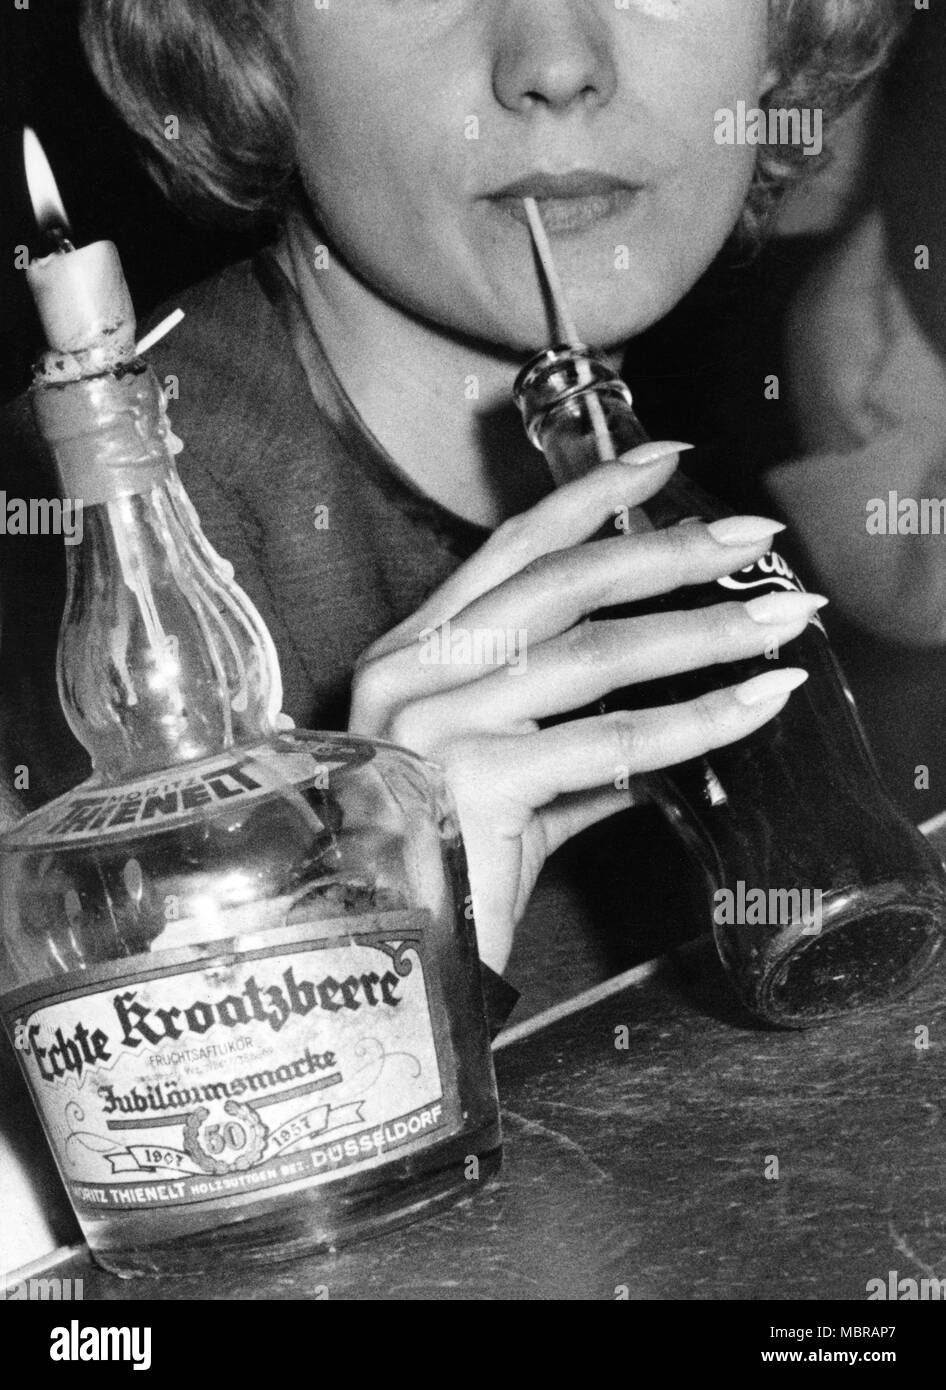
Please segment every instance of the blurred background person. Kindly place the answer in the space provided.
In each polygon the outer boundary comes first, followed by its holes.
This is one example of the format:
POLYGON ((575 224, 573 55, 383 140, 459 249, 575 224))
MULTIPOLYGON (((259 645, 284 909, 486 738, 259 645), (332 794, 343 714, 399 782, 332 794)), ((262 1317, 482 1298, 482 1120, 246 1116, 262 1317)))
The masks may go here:
POLYGON ((946 743, 941 734, 946 693, 946 87, 946 12, 935 6, 916 10, 906 39, 869 106, 861 110, 860 132, 839 166, 846 191, 836 223, 785 315, 785 370, 791 405, 790 432, 795 454, 764 474, 764 487, 791 525, 810 582, 832 597, 832 634, 850 676, 886 781, 918 821, 942 808, 946 797, 946 743))

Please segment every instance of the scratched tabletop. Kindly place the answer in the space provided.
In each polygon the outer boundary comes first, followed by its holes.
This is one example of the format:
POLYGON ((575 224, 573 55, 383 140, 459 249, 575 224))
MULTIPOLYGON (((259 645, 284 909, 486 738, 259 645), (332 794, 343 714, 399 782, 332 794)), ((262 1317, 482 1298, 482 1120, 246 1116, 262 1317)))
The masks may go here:
POLYGON ((946 1276, 946 1072, 946 977, 939 971, 908 1000, 801 1033, 773 1032, 755 1025, 736 1005, 708 943, 696 943, 640 983, 550 1023, 498 1050, 495 1060, 504 1113, 505 1161, 501 1176, 460 1207, 329 1256, 200 1279, 123 1281, 94 1269, 87 1259, 76 1258, 56 1272, 83 1280, 88 1299, 520 1299, 867 1299, 868 1280, 946 1276))

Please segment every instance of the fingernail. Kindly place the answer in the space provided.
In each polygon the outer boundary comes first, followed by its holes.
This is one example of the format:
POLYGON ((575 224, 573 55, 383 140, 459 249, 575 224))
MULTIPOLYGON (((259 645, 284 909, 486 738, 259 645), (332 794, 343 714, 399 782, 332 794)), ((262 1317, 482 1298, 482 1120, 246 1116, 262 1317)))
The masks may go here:
POLYGON ((641 468, 651 466, 663 461, 670 457, 692 450, 695 446, 691 444, 669 441, 648 443, 620 456, 619 461, 636 468, 641 468))
POLYGON ((829 600, 824 596, 798 592, 768 593, 745 603, 745 611, 752 621, 760 625, 791 625, 803 620, 807 621, 817 612, 828 604, 829 600))
POLYGON ((805 683, 809 677, 809 672, 799 668, 789 668, 782 670, 769 672, 754 678, 735 688, 734 697, 742 705, 750 707, 773 702, 789 694, 805 683))
POLYGON ((708 530, 713 539, 723 546, 745 548, 754 545, 787 529, 785 525, 773 520, 756 516, 736 516, 723 519, 709 524, 708 530))

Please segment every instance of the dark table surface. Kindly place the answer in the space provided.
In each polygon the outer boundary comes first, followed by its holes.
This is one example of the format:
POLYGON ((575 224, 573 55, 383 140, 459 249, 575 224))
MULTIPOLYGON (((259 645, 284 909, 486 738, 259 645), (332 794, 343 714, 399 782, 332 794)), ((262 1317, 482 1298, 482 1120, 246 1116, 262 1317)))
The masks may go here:
POLYGON ((698 943, 644 981, 501 1047, 496 1058, 505 1129, 505 1164, 500 1178, 461 1207, 329 1256, 216 1278, 123 1281, 95 1270, 85 1256, 57 1269, 64 1277, 83 1277, 85 1299, 598 1299, 865 1300, 871 1278, 946 1276, 946 1137, 944 1079, 946 1002, 941 971, 908 1000, 803 1033, 765 1031, 740 1013, 708 943, 698 943))

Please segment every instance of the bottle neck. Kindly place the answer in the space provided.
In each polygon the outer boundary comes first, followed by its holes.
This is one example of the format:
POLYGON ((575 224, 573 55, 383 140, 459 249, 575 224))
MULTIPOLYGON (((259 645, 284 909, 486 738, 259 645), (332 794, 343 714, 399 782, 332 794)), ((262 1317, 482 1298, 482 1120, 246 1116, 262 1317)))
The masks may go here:
MULTIPOLYGON (((563 346, 541 352, 522 369, 513 390, 529 439, 543 452, 556 487, 586 476, 607 459, 614 458, 650 441, 635 412, 631 391, 605 360, 583 347, 563 346)), ((678 471, 657 495, 626 514, 622 508, 616 524, 625 533, 642 533, 696 518, 709 520, 728 514, 727 509, 678 471)), ((610 526, 603 534, 612 535, 610 526)))
POLYGON ((37 418, 56 458, 64 494, 75 497, 82 507, 82 540, 67 550, 67 602, 60 631, 57 676, 63 709, 74 734, 90 753, 97 776, 106 781, 124 780, 272 737, 282 691, 274 648, 258 613, 206 540, 177 474, 172 455, 173 441, 159 386, 150 371, 87 380, 34 393, 37 418))
POLYGON ((513 391, 527 433, 533 444, 543 452, 557 487, 588 474, 603 461, 614 458, 647 441, 648 436, 635 415, 631 391, 606 361, 583 347, 559 346, 540 353, 521 370, 513 391))

